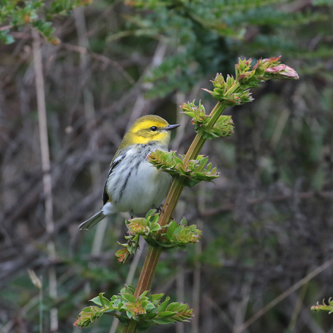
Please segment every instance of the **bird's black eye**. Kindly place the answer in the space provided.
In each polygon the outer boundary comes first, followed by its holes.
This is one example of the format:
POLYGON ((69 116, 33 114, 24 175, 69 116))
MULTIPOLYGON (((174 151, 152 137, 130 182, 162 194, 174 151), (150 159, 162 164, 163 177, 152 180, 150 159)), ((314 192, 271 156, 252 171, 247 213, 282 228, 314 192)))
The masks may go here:
POLYGON ((152 126, 150 129, 153 131, 156 131, 157 129, 157 127, 156 126, 152 126))

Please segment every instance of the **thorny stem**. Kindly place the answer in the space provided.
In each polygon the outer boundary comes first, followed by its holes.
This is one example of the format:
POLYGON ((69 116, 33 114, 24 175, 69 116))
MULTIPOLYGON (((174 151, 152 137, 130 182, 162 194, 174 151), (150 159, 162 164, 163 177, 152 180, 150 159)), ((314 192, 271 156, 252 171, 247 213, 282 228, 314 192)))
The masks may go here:
MULTIPOLYGON (((151 289, 152 282, 156 269, 159 258, 163 248, 159 246, 154 247, 150 245, 139 279, 134 296, 138 297, 145 291, 151 289)), ((169 222, 177 204, 182 191, 184 187, 182 180, 174 179, 162 209, 158 223, 162 226, 166 226, 169 222)), ((184 158, 184 163, 186 164, 191 160, 196 158, 201 150, 206 140, 201 133, 198 133, 194 139, 184 158)), ((226 102, 218 102, 215 106, 210 115, 211 119, 208 125, 211 129, 212 128, 222 113, 226 108, 228 106, 226 102)), ((122 333, 132 333, 136 332, 135 330, 137 322, 131 319, 129 326, 125 327, 122 333)))

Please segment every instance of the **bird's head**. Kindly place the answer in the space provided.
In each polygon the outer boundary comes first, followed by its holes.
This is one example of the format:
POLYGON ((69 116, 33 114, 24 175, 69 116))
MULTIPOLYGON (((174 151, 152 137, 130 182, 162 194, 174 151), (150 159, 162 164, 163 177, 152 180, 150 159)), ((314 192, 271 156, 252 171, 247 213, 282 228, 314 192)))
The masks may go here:
POLYGON ((171 130, 178 127, 179 124, 170 125, 167 121, 160 117, 155 115, 149 115, 138 118, 133 124, 125 135, 121 147, 128 146, 134 144, 146 144, 152 142, 156 142, 163 146, 168 146, 170 139, 171 134, 170 133, 171 130))

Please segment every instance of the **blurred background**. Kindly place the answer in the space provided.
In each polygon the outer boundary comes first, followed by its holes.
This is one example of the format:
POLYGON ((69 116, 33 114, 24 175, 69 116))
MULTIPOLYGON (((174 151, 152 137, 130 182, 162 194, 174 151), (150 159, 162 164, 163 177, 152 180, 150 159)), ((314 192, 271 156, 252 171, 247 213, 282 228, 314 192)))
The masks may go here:
MULTIPOLYGON (((183 217, 203 230, 202 242, 184 251, 172 250, 163 252, 151 291, 169 295, 171 299, 185 302, 194 308, 195 316, 191 323, 149 328, 149 332, 191 333, 208 332, 293 332, 312 333, 333 332, 331 314, 310 312, 310 306, 332 296, 333 212, 333 4, 329 1, 314 0, 222 1, 143 1, 95 0, 90 6, 77 8, 69 15, 52 19, 60 44, 52 45, 40 38, 48 126, 43 128, 49 140, 50 174, 42 164, 40 139, 41 125, 38 114, 35 78, 33 35, 29 26, 12 31, 15 43, 0 46, 0 325, 2 332, 38 332, 42 324, 44 332, 80 332, 72 326, 80 311, 101 291, 108 297, 117 294, 125 282, 136 285, 147 247, 142 242, 140 251, 124 265, 118 263, 114 255, 124 241, 126 215, 116 215, 88 232, 78 231, 78 224, 92 215, 102 204, 102 190, 111 160, 125 132, 135 119, 148 113, 164 117, 170 123, 180 123, 169 148, 185 153, 195 134, 189 118, 181 113, 179 106, 184 101, 201 100, 209 113, 216 102, 200 88, 212 89, 210 81, 218 73, 233 74, 238 57, 257 59, 282 55, 282 62, 296 69, 300 76, 300 81, 268 81, 252 91, 255 101, 226 111, 234 120, 235 132, 232 137, 207 141, 202 151, 222 174, 216 181, 184 190, 175 214, 178 221, 183 217), (41 279, 43 292, 41 309, 40 293, 29 277, 29 268, 41 279)), ((111 316, 104 316, 85 332, 117 332, 111 316)))

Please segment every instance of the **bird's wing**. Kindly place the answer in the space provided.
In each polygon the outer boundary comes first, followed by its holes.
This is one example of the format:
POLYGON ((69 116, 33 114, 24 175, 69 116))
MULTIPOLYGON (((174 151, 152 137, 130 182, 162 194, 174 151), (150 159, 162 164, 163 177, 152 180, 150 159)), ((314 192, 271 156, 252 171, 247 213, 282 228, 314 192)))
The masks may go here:
POLYGON ((111 163, 111 164, 107 178, 104 186, 103 195, 103 205, 105 205, 110 199, 110 198, 107 192, 107 184, 108 180, 112 173, 119 164, 125 157, 127 153, 128 152, 123 152, 123 150, 120 150, 115 156, 111 163))

